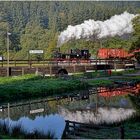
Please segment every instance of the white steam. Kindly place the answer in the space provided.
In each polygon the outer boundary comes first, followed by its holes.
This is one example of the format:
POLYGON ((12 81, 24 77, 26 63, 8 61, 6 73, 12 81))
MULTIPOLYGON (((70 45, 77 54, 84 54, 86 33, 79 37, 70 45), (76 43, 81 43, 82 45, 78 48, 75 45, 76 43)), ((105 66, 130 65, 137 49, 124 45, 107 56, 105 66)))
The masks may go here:
POLYGON ((115 35, 121 36, 125 34, 129 34, 129 33, 133 32, 133 30, 132 19, 138 15, 131 14, 127 12, 124 12, 124 13, 120 15, 116 15, 105 21, 95 21, 90 19, 85 21, 84 22, 84 23, 74 26, 69 25, 66 30, 65 30, 59 35, 58 40, 57 47, 59 47, 65 43, 73 39, 77 40, 78 39, 88 39, 86 40, 93 39, 99 39, 104 38, 109 36, 110 37, 117 36, 115 35))
POLYGON ((95 124, 108 123, 108 124, 111 123, 120 122, 129 118, 133 116, 136 112, 134 109, 115 108, 109 108, 109 109, 107 108, 99 107, 97 112, 96 112, 92 110, 75 111, 69 111, 69 110, 64 108, 60 108, 59 113, 59 114, 63 116, 65 120, 76 121, 76 122, 87 123, 91 123, 91 122, 95 124))

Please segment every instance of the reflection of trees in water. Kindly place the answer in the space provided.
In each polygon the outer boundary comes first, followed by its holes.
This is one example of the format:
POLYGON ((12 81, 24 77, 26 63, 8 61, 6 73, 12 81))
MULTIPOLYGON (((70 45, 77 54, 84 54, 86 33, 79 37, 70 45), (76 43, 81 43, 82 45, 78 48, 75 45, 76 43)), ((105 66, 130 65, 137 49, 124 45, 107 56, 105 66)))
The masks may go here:
MULTIPOLYGON (((80 98, 75 97, 71 98, 72 97, 66 98, 57 98, 54 100, 50 101, 46 101, 46 99, 39 100, 33 100, 27 103, 28 102, 19 103, 21 104, 25 104, 27 105, 23 105, 14 107, 10 107, 10 118, 16 120, 23 116, 27 116, 31 118, 35 118, 35 116, 40 115, 44 115, 53 113, 57 113, 58 111, 58 105, 61 106, 65 107, 69 109, 87 109, 92 108, 93 110, 96 106, 97 102, 97 95, 95 94, 91 94, 88 99, 85 99, 83 100, 80 98), (30 114, 30 110, 34 110, 39 109, 42 108, 45 110, 41 113, 30 114), (36 103, 32 103, 35 102, 36 101, 36 103)), ((111 107, 109 106, 115 107, 119 107, 130 108, 132 107, 130 101, 127 101, 127 105, 126 103, 124 107, 124 105, 120 104, 122 99, 127 100, 129 100, 125 97, 120 96, 114 97, 106 98, 99 96, 98 97, 98 106, 107 107, 111 107)), ((1 112, 0 113, 0 118, 6 118, 8 115, 7 108, 6 108, 1 112)))
POLYGON ((131 100, 134 107, 137 111, 137 113, 140 117, 140 95, 129 95, 130 100, 131 100))
MULTIPOLYGON (((32 103, 30 102, 26 105, 17 106, 13 107, 10 107, 10 118, 16 120, 23 116, 27 116, 31 118, 35 118, 35 116, 40 115, 44 115, 54 113, 58 112, 57 111, 57 105, 62 105, 67 103, 67 99, 63 99, 61 100, 45 101, 45 100, 43 101, 42 99, 42 102, 36 103, 32 103), (36 110, 41 108, 45 109, 44 110, 44 111, 40 113, 30 114, 31 109, 32 110, 36 110)), ((0 118, 6 118, 8 115, 8 109, 6 108, 4 109, 2 109, 4 110, 0 112, 0 118)))

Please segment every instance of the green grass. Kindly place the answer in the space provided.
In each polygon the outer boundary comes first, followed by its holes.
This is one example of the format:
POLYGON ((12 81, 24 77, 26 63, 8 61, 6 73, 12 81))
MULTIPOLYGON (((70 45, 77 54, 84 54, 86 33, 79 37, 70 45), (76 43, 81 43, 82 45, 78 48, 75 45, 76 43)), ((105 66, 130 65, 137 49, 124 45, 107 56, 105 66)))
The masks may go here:
MULTIPOLYGON (((97 71, 93 72, 87 72, 83 74, 84 73, 79 73, 72 75, 75 77, 79 78, 83 77, 90 78, 97 78, 106 77, 110 77, 110 74, 109 76, 108 71, 105 71, 101 70, 103 71, 99 71, 95 72, 97 71)), ((126 70, 124 71, 112 71, 111 77, 112 76, 123 76, 123 74, 130 74, 135 73, 139 70, 126 70)))
POLYGON ((0 102, 18 100, 23 99, 27 99, 39 97, 44 97, 61 94, 63 93, 72 91, 78 89, 83 89, 87 88, 88 84, 79 80, 75 79, 70 79, 66 80, 57 78, 51 79, 53 78, 45 78, 37 76, 31 75, 26 75, 24 76, 12 77, 8 78, 4 77, 5 78, 0 78, 0 102))
POLYGON ((88 83, 89 85, 94 87, 103 86, 109 86, 113 84, 113 81, 111 80, 97 79, 96 80, 92 79, 88 81, 88 83))
POLYGON ((37 78, 37 76, 30 74, 31 75, 27 74, 29 75, 20 76, 6 77, 0 77, 0 85, 4 84, 13 83, 14 82, 23 80, 24 82, 24 80, 33 79, 37 78))

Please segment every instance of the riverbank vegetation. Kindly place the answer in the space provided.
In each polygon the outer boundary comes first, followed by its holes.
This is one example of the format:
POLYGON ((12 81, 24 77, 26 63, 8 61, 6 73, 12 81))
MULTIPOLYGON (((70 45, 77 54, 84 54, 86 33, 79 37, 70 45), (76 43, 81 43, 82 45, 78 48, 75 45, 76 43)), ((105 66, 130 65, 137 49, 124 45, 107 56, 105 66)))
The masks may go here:
MULTIPOLYGON (((104 75, 98 75, 101 73, 96 72, 94 73, 90 73, 88 77, 87 74, 85 78, 85 74, 79 74, 71 76, 57 78, 53 77, 44 77, 33 75, 28 75, 13 77, 8 77, 10 78, 4 77, 0 77, 0 102, 9 102, 18 100, 29 99, 45 97, 54 96, 60 96, 65 93, 69 94, 71 92, 76 90, 80 90, 87 89, 90 87, 110 86, 113 85, 114 81, 124 81, 133 82, 140 81, 140 76, 122 77, 113 78, 114 74, 116 75, 116 71, 112 76, 105 75, 106 77, 102 76, 104 75)), ((123 74, 119 72, 121 76, 123 74)), ((130 71, 129 71, 130 73, 132 72, 130 71)))
MULTIPOLYGON (((113 84, 114 80, 114 79, 110 80, 110 76, 105 77, 107 79, 103 79, 104 77, 98 77, 93 78, 89 79, 85 79, 85 75, 79 74, 81 75, 75 75, 71 77, 67 77, 65 80, 65 77, 57 78, 46 77, 44 78, 39 76, 31 75, 27 75, 15 77, 8 77, 10 78, 4 77, 0 77, 0 100, 1 102, 8 101, 6 102, 13 101, 24 99, 29 99, 34 98, 51 96, 56 95, 60 95, 66 92, 67 92, 67 94, 72 91, 82 89, 86 89, 90 86, 98 87, 99 86, 109 86, 113 84)), ((0 138, 8 138, 6 139, 13 138, 48 138, 51 136, 49 135, 41 135, 36 132, 33 134, 29 135, 25 135, 19 131, 21 129, 19 128, 15 128, 16 131, 12 131, 15 132, 9 135, 5 129, 1 126, 1 129, 0 134, 1 132, 0 138)), ((131 138, 132 136, 129 132, 129 130, 139 129, 140 127, 139 123, 139 119, 135 118, 132 118, 132 119, 124 121, 119 124, 113 124, 112 127, 117 126, 121 126, 123 125, 126 131, 125 134, 125 138, 131 138)), ((132 81, 140 80, 140 76, 133 76, 129 77, 123 77, 115 80, 123 81, 125 80, 129 82, 132 81)), ((135 99, 131 100, 134 105, 138 110, 139 108, 139 95, 138 98, 135 95, 135 99), (136 101, 137 98, 137 103, 136 101)), ((140 134, 134 131, 133 136, 134 138, 140 134)), ((136 72, 138 71, 127 71, 126 73, 131 73, 136 72)), ((119 77, 122 73, 126 72, 119 72, 119 77)), ((99 76, 98 73, 97 76, 99 76)), ((95 74, 94 72, 93 75, 95 74)))
POLYGON ((60 94, 58 95, 60 95, 63 93, 68 92, 79 89, 83 89, 87 88, 88 85, 87 82, 84 82, 77 79, 70 79, 66 80, 59 78, 44 78, 39 76, 31 75, 27 75, 23 76, 15 77, 5 78, 7 77, 0 78, 0 102, 9 101, 13 101, 23 99, 29 99, 33 98, 51 96, 60 94))

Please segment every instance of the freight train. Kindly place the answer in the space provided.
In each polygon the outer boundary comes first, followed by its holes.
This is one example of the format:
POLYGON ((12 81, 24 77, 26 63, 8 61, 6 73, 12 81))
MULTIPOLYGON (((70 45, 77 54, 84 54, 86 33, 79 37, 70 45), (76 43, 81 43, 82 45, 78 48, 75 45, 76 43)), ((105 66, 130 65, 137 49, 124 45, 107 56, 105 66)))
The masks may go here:
POLYGON ((129 53, 123 49, 118 49, 106 48, 102 48, 98 50, 98 58, 103 59, 112 59, 110 58, 117 59, 115 58, 122 59, 130 59, 131 57, 135 57, 135 54, 139 52, 140 52, 140 49, 132 51, 133 52, 129 53))
MULTIPOLYGON (((101 48, 98 50, 97 57, 99 59, 130 59, 130 57, 134 57, 135 55, 135 53, 140 52, 140 48, 139 50, 135 50, 130 53, 129 53, 123 49, 119 49, 107 48, 101 48)), ((54 50, 53 57, 54 58, 69 59, 90 59, 91 54, 90 54, 88 49, 81 49, 83 50, 77 49, 72 49, 68 52, 70 53, 62 53, 61 54, 60 49, 58 50, 54 50)))
POLYGON ((98 58, 103 59, 109 59, 114 58, 112 59, 116 58, 114 59, 119 58, 117 59, 126 58, 128 56, 128 52, 123 49, 118 49, 106 48, 102 48, 98 50, 98 58))

